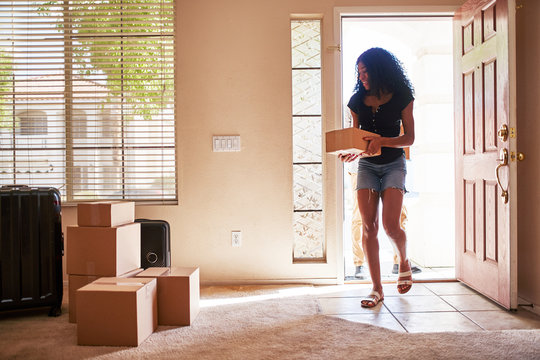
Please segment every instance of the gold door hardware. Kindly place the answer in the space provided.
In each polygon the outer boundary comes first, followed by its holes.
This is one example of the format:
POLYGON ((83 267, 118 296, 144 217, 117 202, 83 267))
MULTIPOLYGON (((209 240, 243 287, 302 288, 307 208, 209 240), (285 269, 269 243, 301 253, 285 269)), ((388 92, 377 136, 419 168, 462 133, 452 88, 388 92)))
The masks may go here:
POLYGON ((509 132, 508 130, 508 126, 505 124, 503 124, 500 128, 497 133, 498 137, 504 142, 507 141, 509 132))
POLYGON ((328 46, 328 49, 331 50, 338 50, 336 51, 341 52, 341 45, 332 45, 328 46))
POLYGON ((498 160, 498 161, 502 162, 496 167, 496 175, 498 184, 502 191, 501 196, 503 198, 504 204, 508 203, 508 191, 504 189, 501 183, 499 175, 499 169, 503 167, 508 165, 508 151, 506 148, 502 148, 500 152, 500 156, 498 160))
POLYGON ((525 155, 523 153, 519 152, 515 153, 513 152, 512 151, 510 155, 511 161, 515 161, 517 159, 519 161, 523 161, 525 159, 525 155))

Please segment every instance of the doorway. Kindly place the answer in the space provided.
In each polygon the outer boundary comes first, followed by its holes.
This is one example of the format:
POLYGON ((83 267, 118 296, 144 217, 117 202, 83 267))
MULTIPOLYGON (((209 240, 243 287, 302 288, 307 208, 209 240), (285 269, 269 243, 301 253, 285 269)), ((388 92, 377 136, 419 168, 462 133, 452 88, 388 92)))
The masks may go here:
MULTIPOLYGON (((372 47, 382 47, 392 52, 401 61, 415 89, 415 103, 414 110, 416 139, 409 151, 407 186, 408 192, 403 200, 408 218, 404 225, 408 238, 408 251, 411 262, 422 271, 413 275, 415 280, 446 280, 455 278, 454 263, 455 248, 454 175, 454 145, 452 16, 341 16, 342 56, 342 127, 350 127, 352 122, 347 104, 355 84, 355 65, 357 57, 364 51, 372 47)), ((343 239, 343 250, 345 269, 345 280, 359 280, 354 276, 356 267, 353 250, 352 217, 355 195, 351 185, 357 162, 344 165, 343 176, 343 202, 344 206, 343 239)), ((397 274, 392 273, 394 260, 393 248, 381 225, 379 235, 382 280, 395 280, 397 274)), ((369 279, 367 264, 363 269, 365 279, 369 279)))

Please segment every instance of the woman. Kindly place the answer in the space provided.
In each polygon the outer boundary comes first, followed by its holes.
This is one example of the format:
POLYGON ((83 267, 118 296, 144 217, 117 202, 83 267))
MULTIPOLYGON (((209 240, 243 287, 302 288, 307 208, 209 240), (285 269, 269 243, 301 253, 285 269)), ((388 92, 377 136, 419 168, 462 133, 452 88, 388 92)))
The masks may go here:
MULTIPOLYGON (((369 295, 361 300, 362 307, 375 307, 384 297, 380 269, 378 234, 379 222, 379 200, 382 200, 382 224, 387 235, 394 242, 399 258, 399 273, 397 285, 399 293, 404 294, 412 288, 411 266, 406 253, 406 234, 400 226, 400 217, 405 189, 406 164, 403 148, 412 145, 414 141, 414 125, 413 110, 414 94, 412 86, 404 71, 400 62, 392 53, 380 48, 371 48, 360 55, 356 63, 357 71, 357 82, 354 94, 348 103, 353 119, 353 126, 379 134, 381 137, 364 137, 368 142, 367 149, 360 156, 358 167, 357 190, 358 205, 363 222, 362 241, 369 268, 373 286, 369 295), (381 154, 373 157, 380 150, 381 154), (403 133, 399 134, 402 125, 403 133)), ((339 158, 345 162, 354 161, 359 155, 344 155, 339 158)))

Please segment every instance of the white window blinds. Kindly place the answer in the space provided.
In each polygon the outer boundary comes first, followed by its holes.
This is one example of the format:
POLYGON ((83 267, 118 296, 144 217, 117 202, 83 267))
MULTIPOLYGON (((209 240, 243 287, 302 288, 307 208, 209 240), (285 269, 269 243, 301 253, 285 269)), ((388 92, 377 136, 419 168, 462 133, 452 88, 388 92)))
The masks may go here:
POLYGON ((0 185, 17 184, 35 186, 53 186, 59 188, 66 203, 112 199, 174 203, 177 199, 175 151, 174 70, 174 0, 52 0, 44 1, 18 0, 0 1, 0 185))

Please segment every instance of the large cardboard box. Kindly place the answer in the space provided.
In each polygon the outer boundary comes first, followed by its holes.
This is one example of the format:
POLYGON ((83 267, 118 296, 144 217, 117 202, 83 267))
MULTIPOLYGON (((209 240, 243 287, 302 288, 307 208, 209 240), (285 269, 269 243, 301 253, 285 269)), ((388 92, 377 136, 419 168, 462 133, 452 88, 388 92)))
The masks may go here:
POLYGON ((151 267, 138 274, 137 277, 153 277, 157 278, 158 296, 158 325, 172 325, 176 326, 191 325, 199 311, 200 288, 199 283, 199 267, 173 267, 169 268, 157 267, 151 267))
POLYGON ((79 345, 139 346, 157 327, 157 286, 156 279, 150 278, 114 278, 101 278, 77 290, 77 336, 79 345))
MULTIPOLYGON (((368 141, 364 140, 364 137, 371 136, 379 137, 381 135, 356 128, 352 127, 348 128, 330 131, 326 133, 326 152, 338 155, 339 154, 357 154, 363 157, 368 156, 361 154, 367 149, 368 141)), ((375 156, 380 155, 380 152, 377 153, 369 156, 375 156)))
MULTIPOLYGON (((76 323, 76 291, 80 288, 102 277, 97 275, 68 275, 68 297, 69 319, 69 323, 76 323)), ((121 278, 127 278, 134 277, 145 269, 139 268, 132 271, 126 273, 119 276, 121 278)))
POLYGON ((93 226, 104 227, 113 227, 134 222, 135 212, 135 207, 134 202, 110 201, 105 202, 79 203, 77 207, 77 224, 80 226, 89 227, 93 226))
POLYGON ((140 223, 133 223, 115 227, 91 227, 67 226, 66 255, 66 266, 68 274, 79 275, 117 276, 141 267, 141 250, 140 223))

